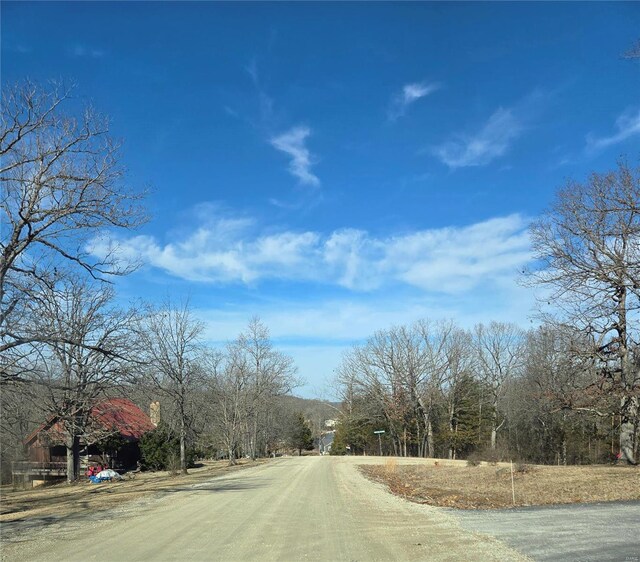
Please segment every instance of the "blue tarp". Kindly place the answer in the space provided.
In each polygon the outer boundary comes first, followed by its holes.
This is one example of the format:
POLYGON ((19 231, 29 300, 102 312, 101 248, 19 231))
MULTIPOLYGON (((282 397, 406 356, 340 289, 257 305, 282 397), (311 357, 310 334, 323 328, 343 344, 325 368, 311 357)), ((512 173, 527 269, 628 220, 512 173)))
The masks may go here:
POLYGON ((107 477, 90 476, 89 479, 92 483, 100 483, 102 482, 111 480, 111 478, 107 477))

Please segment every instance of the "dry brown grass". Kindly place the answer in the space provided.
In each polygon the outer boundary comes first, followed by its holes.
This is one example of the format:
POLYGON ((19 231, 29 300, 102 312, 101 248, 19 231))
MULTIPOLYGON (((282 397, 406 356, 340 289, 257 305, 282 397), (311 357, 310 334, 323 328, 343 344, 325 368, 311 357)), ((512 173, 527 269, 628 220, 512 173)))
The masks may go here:
MULTIPOLYGON (((359 466, 363 473, 373 480, 384 483, 394 493, 415 502, 439 506, 467 509, 484 509, 512 507, 511 471, 508 467, 477 466, 399 465, 391 472, 386 465, 375 465, 359 466)), ((514 481, 516 506, 598 502, 640 499, 640 468, 623 466, 575 466, 567 467, 545 466, 529 466, 529 471, 514 473, 514 481)))
POLYGON ((397 468, 397 461, 394 457, 390 457, 385 460, 385 471, 388 476, 392 476, 396 474, 397 468))
POLYGON ((156 493, 166 492, 208 480, 213 477, 258 464, 266 461, 239 461, 237 466, 229 466, 228 461, 206 461, 201 468, 190 469, 188 475, 172 476, 166 472, 144 472, 136 475, 135 479, 92 484, 86 478, 73 485, 62 483, 50 486, 19 491, 15 491, 9 486, 2 488, 0 498, 0 522, 5 522, 34 517, 59 517, 86 512, 93 514, 98 511, 120 506, 127 501, 138 500, 156 493))

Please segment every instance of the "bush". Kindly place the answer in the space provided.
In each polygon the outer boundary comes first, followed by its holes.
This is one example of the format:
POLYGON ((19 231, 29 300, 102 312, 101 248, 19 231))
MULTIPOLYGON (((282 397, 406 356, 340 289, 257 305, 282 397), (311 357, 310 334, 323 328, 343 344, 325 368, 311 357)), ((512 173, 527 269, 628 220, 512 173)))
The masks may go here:
POLYGON ((467 466, 473 467, 480 466, 481 462, 481 461, 473 456, 470 456, 467 460, 467 466))
POLYGON ((180 455, 173 452, 169 454, 167 460, 167 464, 166 468, 171 476, 176 476, 180 471, 180 455))
MULTIPOLYGON (((142 456, 142 468, 149 470, 173 470, 175 462, 174 459, 177 459, 177 466, 179 471, 180 465, 180 445, 179 438, 173 434, 166 425, 160 424, 156 429, 142 436, 139 443, 142 456)), ((187 467, 191 468, 195 466, 195 457, 196 453, 195 449, 191 447, 187 447, 186 453, 187 467)))

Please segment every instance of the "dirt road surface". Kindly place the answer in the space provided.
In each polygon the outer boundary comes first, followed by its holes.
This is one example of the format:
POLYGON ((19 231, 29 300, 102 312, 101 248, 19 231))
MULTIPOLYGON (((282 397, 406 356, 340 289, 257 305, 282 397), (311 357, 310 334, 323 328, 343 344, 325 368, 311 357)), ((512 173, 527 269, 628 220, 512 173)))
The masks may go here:
POLYGON ((170 492, 108 512, 98 520, 68 518, 18 522, 2 525, 2 559, 8 561, 122 561, 279 560, 376 561, 399 560, 526 560, 523 556, 495 539, 462 529, 455 518, 440 509, 411 503, 393 496, 382 487, 367 480, 358 472, 354 458, 325 457, 280 458, 267 464, 182 488, 178 485, 170 492))
POLYGON ((640 501, 591 504, 581 504, 522 508, 518 509, 478 511, 468 510, 451 510, 451 514, 455 516, 465 528, 497 537, 537 561, 592 562, 640 562, 640 501))

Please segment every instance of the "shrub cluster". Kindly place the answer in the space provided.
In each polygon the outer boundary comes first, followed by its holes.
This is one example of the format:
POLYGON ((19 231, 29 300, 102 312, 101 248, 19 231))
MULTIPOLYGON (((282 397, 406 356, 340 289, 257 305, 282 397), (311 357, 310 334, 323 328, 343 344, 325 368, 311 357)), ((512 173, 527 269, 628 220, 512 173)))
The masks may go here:
MULTIPOLYGON (((174 471, 176 464, 179 468, 180 450, 180 442, 178 437, 171 431, 169 427, 161 423, 156 429, 142 436, 139 444, 142 457, 142 467, 146 470, 167 470, 174 471)), ((196 450, 192 447, 187 447, 186 451, 187 459, 187 466, 192 469, 195 465, 196 450)))

